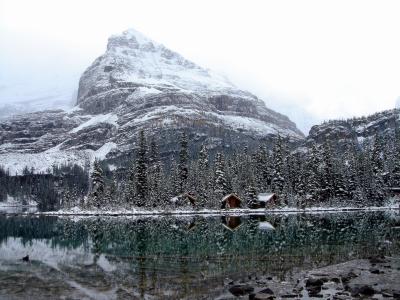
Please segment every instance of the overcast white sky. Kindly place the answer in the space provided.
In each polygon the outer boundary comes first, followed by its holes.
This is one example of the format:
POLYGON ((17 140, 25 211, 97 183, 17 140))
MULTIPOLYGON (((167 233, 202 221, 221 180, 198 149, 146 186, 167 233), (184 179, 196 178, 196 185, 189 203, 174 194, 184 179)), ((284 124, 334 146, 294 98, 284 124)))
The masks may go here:
POLYGON ((305 131, 314 123, 329 118, 339 118, 366 114, 393 107, 400 93, 400 1, 359 1, 345 0, 324 1, 210 0, 195 1, 185 0, 102 1, 96 0, 0 0, 0 105, 36 94, 71 97, 77 87, 79 76, 90 63, 105 50, 107 39, 110 35, 132 27, 202 66, 210 68, 226 75, 240 88, 249 90, 266 101, 267 106, 286 114, 305 131))

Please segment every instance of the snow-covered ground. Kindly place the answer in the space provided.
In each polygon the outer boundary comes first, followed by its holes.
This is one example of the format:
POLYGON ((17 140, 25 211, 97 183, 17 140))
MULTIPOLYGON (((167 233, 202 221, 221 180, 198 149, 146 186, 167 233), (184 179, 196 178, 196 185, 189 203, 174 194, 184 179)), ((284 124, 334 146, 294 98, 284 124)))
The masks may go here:
POLYGON ((278 208, 274 209, 250 209, 246 208, 232 209, 204 209, 196 210, 192 209, 158 210, 130 209, 97 210, 88 210, 75 207, 68 209, 62 209, 58 211, 44 212, 38 212, 35 214, 42 215, 78 216, 134 216, 177 215, 238 215, 261 214, 276 214, 307 213, 340 212, 365 211, 374 211, 397 210, 400 208, 398 203, 380 207, 376 207, 372 206, 368 207, 312 207, 304 209, 299 209, 291 207, 278 208))
POLYGON ((20 200, 17 200, 13 197, 9 195, 7 195, 7 197, 5 201, 0 202, 0 208, 3 207, 11 207, 28 206, 32 206, 36 207, 37 206, 37 202, 33 200, 29 200, 25 205, 22 204, 20 200))
POLYGON ((7 197, 5 201, 0 202, 0 213, 7 214, 32 213, 36 213, 38 210, 37 206, 37 202, 33 200, 29 200, 26 204, 22 204, 22 202, 9 195, 7 195, 7 197))

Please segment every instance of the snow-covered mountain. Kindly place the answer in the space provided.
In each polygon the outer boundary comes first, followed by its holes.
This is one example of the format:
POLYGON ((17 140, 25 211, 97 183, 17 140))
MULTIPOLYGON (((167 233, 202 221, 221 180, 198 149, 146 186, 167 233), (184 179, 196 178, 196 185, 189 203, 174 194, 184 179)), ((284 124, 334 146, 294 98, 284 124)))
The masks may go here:
POLYGON ((287 117, 267 108, 264 102, 248 92, 239 89, 225 78, 211 71, 200 67, 184 58, 180 55, 153 41, 134 30, 128 30, 119 35, 110 36, 105 54, 96 59, 80 78, 76 107, 68 111, 56 110, 32 113, 10 118, 0 123, 0 164, 15 172, 21 172, 25 165, 37 167, 37 171, 45 172, 53 164, 58 164, 66 160, 87 163, 96 158, 108 158, 127 154, 135 145, 138 132, 143 129, 148 136, 154 136, 160 145, 163 152, 170 152, 177 148, 177 133, 181 131, 187 132, 193 148, 205 142, 211 148, 229 148, 246 144, 250 145, 255 144, 260 140, 271 141, 278 135, 285 136, 296 143, 305 137, 287 117))
POLYGON ((317 144, 321 144, 328 140, 329 140, 334 147, 340 148, 346 145, 359 145, 372 139, 377 134, 383 137, 392 138, 394 137, 395 131, 400 129, 400 109, 394 109, 390 110, 384 111, 365 117, 362 117, 345 120, 335 120, 326 122, 320 125, 316 125, 312 127, 307 137, 306 142, 309 145, 315 142, 317 144))

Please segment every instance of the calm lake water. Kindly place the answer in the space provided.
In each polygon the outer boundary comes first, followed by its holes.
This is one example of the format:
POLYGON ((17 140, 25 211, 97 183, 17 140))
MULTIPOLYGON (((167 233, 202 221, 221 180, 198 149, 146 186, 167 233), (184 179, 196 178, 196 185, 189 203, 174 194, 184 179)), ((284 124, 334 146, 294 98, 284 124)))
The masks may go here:
POLYGON ((144 218, 102 217, 79 218, 39 217, 0 215, 0 299, 165 299, 211 299, 229 297, 229 292, 224 284, 228 278, 235 280, 246 279, 250 277, 266 275, 283 280, 290 280, 291 273, 301 270, 306 270, 379 254, 400 257, 400 216, 398 211, 386 212, 310 214, 214 217, 148 217, 144 218), (31 258, 29 263, 20 259, 27 255, 31 258))

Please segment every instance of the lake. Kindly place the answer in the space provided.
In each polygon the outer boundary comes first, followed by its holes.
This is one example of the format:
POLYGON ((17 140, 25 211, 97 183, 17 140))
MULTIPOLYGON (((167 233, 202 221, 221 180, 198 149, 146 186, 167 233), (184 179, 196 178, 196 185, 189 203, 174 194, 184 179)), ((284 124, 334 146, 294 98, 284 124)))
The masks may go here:
POLYGON ((0 215, 0 298, 15 299, 224 299, 234 298, 227 286, 228 281, 242 281, 263 276, 282 281, 289 280, 295 272, 326 266, 354 259, 380 255, 400 257, 400 216, 398 211, 372 212, 238 216, 130 217, 75 217, 0 215), (21 260, 29 254, 29 262, 21 260))

